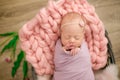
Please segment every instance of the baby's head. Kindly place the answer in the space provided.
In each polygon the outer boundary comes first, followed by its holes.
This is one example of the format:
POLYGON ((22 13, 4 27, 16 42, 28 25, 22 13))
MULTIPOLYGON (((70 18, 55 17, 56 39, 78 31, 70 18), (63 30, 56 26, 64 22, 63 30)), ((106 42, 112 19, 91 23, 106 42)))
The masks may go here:
POLYGON ((85 26, 86 22, 85 24, 85 20, 80 14, 73 12, 69 13, 68 13, 64 16, 63 17, 61 23, 60 34, 61 32, 61 41, 63 46, 69 45, 70 48, 73 48, 80 47, 82 42, 84 38, 84 30, 85 26))

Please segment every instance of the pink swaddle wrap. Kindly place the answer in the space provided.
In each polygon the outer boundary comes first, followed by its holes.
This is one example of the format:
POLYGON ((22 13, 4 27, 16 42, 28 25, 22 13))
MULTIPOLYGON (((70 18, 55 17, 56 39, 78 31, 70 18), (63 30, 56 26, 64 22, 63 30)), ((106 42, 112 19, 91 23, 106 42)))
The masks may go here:
MULTIPOLYGON (((85 41, 82 43, 81 47, 78 52, 75 56, 70 55, 70 54, 66 54, 62 47, 61 42, 59 39, 56 44, 55 51, 54 61, 55 65, 55 69, 54 73, 53 80, 95 80, 94 77, 94 75, 92 69, 92 65, 91 63, 89 51, 87 45, 85 41)), ((67 52, 69 53, 69 51, 67 52)))

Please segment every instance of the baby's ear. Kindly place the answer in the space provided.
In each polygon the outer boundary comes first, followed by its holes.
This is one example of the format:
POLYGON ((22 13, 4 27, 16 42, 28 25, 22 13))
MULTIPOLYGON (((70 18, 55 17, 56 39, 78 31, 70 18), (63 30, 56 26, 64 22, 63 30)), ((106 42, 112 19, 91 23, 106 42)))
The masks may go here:
POLYGON ((85 33, 85 28, 87 24, 85 19, 82 15, 81 18, 81 19, 79 24, 82 29, 83 29, 83 33, 85 33))

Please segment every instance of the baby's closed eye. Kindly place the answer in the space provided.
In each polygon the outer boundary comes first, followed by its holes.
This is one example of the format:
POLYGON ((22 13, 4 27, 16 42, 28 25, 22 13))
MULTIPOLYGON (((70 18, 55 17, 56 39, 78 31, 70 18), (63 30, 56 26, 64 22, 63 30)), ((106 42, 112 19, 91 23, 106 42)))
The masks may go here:
POLYGON ((70 39, 72 37, 69 35, 65 35, 65 37, 64 35, 65 39, 70 39))
POLYGON ((78 36, 73 37, 77 40, 78 40, 82 37, 78 36))

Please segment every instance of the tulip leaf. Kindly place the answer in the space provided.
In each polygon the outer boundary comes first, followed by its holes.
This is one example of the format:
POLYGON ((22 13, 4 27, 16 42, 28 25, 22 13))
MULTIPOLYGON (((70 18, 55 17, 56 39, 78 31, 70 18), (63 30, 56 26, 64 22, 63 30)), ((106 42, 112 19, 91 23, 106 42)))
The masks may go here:
POLYGON ((24 60, 23 65, 23 73, 24 77, 23 80, 27 77, 28 69, 28 65, 26 60, 24 60))
POLYGON ((15 35, 12 40, 9 41, 8 44, 5 45, 0 53, 1 54, 3 54, 5 50, 12 48, 13 48, 13 52, 15 53, 16 49, 16 45, 19 38, 18 35, 15 35))
POLYGON ((17 71, 20 66, 20 64, 22 60, 24 57, 24 52, 21 50, 17 57, 17 59, 14 63, 14 66, 12 68, 12 72, 11 73, 12 77, 14 77, 17 71))
POLYGON ((6 37, 4 36, 10 36, 16 34, 16 32, 8 32, 6 33, 0 34, 0 36, 6 37))

